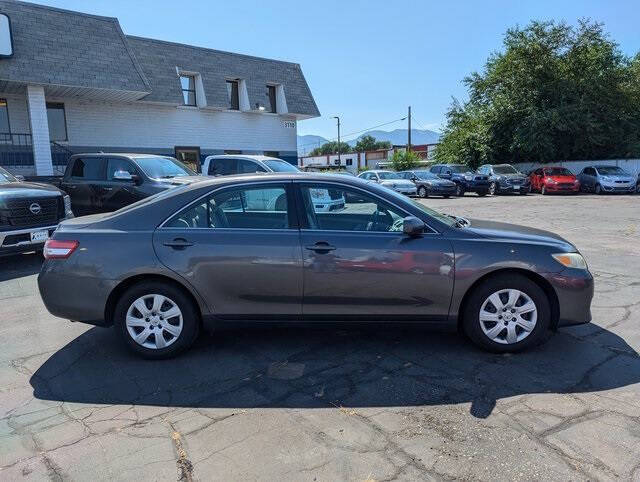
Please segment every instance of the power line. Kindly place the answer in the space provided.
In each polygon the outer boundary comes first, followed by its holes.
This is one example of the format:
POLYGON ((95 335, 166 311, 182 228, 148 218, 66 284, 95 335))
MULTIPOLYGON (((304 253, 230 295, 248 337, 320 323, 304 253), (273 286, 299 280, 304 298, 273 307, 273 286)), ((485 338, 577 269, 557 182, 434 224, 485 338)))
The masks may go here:
MULTIPOLYGON (((403 121, 407 119, 406 115, 405 117, 391 121, 371 127, 358 131, 353 132, 346 134, 344 134, 340 137, 343 139, 350 136, 363 133, 374 129, 392 124, 398 122, 403 121)), ((298 149, 307 146, 317 145, 319 143, 318 142, 312 142, 298 146, 298 149)), ((337 140, 336 138, 332 138, 327 140, 327 142, 332 142, 337 140)))

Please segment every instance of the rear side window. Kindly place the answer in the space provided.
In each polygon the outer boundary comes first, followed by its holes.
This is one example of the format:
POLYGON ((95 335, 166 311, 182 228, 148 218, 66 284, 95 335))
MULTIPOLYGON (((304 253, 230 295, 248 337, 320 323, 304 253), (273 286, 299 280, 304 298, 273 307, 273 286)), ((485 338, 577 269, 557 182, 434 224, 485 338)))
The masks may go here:
POLYGON ((203 229, 220 228, 243 229, 286 229, 290 227, 289 223, 288 204, 285 186, 277 184, 256 186, 225 190, 208 196, 194 205, 188 207, 168 221, 165 227, 176 228, 198 228, 203 229))
POLYGON ((227 158, 229 159, 215 159, 210 163, 209 168, 208 175, 218 176, 229 175, 237 174, 238 170, 237 165, 238 163, 236 159, 227 158))
POLYGON ((431 172, 436 174, 440 173, 441 169, 441 167, 440 166, 436 166, 431 168, 431 172))
POLYGON ((105 178, 104 159, 91 157, 89 158, 79 158, 75 159, 71 172, 71 177, 79 179, 90 180, 104 180, 105 178))

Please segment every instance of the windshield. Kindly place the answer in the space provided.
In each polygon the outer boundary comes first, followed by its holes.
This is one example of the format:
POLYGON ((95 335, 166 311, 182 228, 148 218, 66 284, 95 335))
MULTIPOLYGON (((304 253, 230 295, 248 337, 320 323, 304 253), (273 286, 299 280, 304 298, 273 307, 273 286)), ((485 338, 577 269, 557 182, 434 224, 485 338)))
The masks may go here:
POLYGON ((615 166, 600 166, 602 167, 597 167, 597 171, 601 174, 606 175, 628 175, 624 170, 619 167, 615 166))
POLYGON ((160 179, 196 175, 196 173, 180 162, 175 159, 168 157, 136 157, 135 160, 138 165, 145 173, 149 178, 160 179))
POLYGON ((519 172, 513 166, 509 165, 501 165, 497 166, 494 166, 493 171, 497 174, 518 174, 519 172))
POLYGON ((469 171, 469 167, 462 165, 447 165, 449 166, 445 166, 454 173, 465 173, 469 171))
POLYGON ((402 179, 400 175, 394 172, 388 171, 380 171, 377 173, 379 178, 383 180, 387 180, 402 179))
POLYGON ((556 168, 552 168, 544 169, 545 174, 551 176, 573 176, 573 174, 567 169, 562 167, 558 167, 556 168))
POLYGON ((438 176, 428 171, 414 171, 414 173, 418 178, 423 180, 432 179, 438 179, 438 176))
POLYGON ((0 167, 0 184, 5 184, 13 182, 16 182, 17 180, 14 176, 4 169, 0 167))
POLYGON ((265 160, 263 161, 265 165, 275 172, 299 172, 299 169, 295 166, 285 161, 272 159, 273 160, 265 160))

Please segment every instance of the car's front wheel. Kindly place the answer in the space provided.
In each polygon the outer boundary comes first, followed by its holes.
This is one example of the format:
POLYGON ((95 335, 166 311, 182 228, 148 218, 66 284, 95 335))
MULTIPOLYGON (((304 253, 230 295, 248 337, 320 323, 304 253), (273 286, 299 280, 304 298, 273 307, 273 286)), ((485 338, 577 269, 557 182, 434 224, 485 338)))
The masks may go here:
POLYGON ((137 353, 147 358, 158 359, 172 357, 190 347, 195 340, 199 332, 199 316, 192 300, 180 289, 172 284, 153 281, 139 283, 128 289, 117 303, 114 313, 114 323, 128 347, 137 353))
POLYGON ((596 184, 594 190, 595 194, 600 195, 602 194, 602 189, 600 185, 601 184, 596 184))
POLYGON ((464 196, 465 191, 463 186, 459 184, 456 184, 456 189, 455 194, 457 197, 461 197, 464 196))
POLYGON ((491 195, 495 195, 496 193, 496 184, 495 182, 491 182, 489 186, 489 194, 491 195))
POLYGON ((474 343, 485 349, 495 352, 515 352, 535 345, 543 341, 550 325, 551 317, 550 303, 545 293, 538 284, 524 276, 517 274, 507 274, 493 277, 486 280, 471 293, 463 314, 464 331, 474 343))
POLYGON ((428 193, 426 188, 424 186, 420 186, 418 190, 418 195, 423 198, 427 198, 428 197, 428 193))

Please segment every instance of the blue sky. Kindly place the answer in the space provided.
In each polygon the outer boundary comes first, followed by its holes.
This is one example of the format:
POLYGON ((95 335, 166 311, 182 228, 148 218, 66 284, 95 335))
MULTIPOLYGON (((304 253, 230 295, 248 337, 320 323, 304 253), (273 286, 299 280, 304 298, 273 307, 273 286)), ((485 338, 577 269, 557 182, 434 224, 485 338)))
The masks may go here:
MULTIPOLYGON (((461 81, 470 71, 481 69, 489 53, 500 48, 503 34, 508 27, 527 24, 531 19, 555 19, 574 24, 578 18, 587 17, 600 21, 626 54, 631 55, 640 50, 640 5, 637 0, 602 1, 586 0, 484 1, 406 1, 402 0, 338 1, 278 1, 132 0, 45 0, 38 3, 119 18, 125 33, 156 38, 300 63, 322 114, 321 118, 299 122, 298 134, 317 134, 328 138, 336 135, 334 115, 341 115, 343 133, 354 132, 404 117, 407 105, 412 105, 415 128, 438 129, 453 95, 464 100, 466 93, 461 81)), ((407 126, 403 121, 382 127, 388 130, 407 126)))

